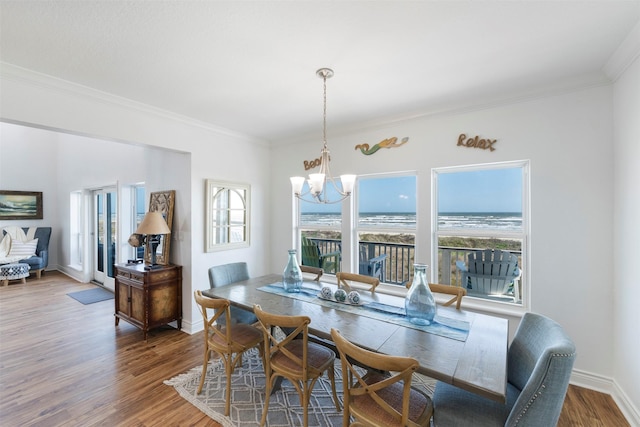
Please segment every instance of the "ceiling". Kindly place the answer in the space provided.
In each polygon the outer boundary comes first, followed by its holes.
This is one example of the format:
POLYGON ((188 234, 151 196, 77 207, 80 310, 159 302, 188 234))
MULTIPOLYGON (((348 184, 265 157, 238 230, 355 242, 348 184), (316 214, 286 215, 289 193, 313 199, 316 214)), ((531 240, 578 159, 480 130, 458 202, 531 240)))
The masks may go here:
POLYGON ((595 0, 591 1, 162 1, 22 1, 0 0, 0 61, 109 93, 219 127, 276 143, 296 135, 322 132, 322 80, 315 75, 318 68, 331 67, 336 75, 327 81, 327 127, 341 128, 502 102, 574 85, 601 84, 607 78, 602 68, 640 19, 640 1, 595 0))

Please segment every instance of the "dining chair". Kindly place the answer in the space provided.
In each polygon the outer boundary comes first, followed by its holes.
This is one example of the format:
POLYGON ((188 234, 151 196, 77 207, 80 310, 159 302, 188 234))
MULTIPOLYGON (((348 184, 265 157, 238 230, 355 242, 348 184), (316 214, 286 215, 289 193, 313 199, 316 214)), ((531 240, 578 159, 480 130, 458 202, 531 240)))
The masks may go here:
POLYGON ((319 282, 322 275, 324 274, 324 270, 321 268, 303 265, 300 265, 300 268, 303 273, 307 273, 314 274, 317 276, 312 280, 319 282))
POLYGON ((330 380, 336 409, 340 412, 340 404, 336 393, 334 367, 335 353, 328 348, 308 341, 308 327, 311 318, 302 315, 294 316, 281 315, 265 312, 256 304, 254 310, 262 330, 264 338, 264 364, 266 380, 265 401, 260 425, 264 426, 267 418, 270 396, 277 377, 287 378, 294 386, 298 393, 303 410, 303 426, 308 427, 308 408, 312 391, 316 382, 322 375, 326 371, 330 380), (278 330, 288 330, 286 335, 278 334, 278 330))
POLYGON ((261 344, 264 338, 262 332, 256 327, 245 324, 231 324, 230 302, 226 299, 205 297, 200 290, 196 290, 194 294, 195 300, 203 318, 204 326, 204 360, 200 382, 197 390, 197 394, 201 393, 204 383, 211 351, 218 353, 224 365, 226 378, 226 393, 225 416, 229 416, 230 408, 231 377, 236 367, 241 360, 242 354, 252 348, 257 347, 264 364, 264 350, 261 344), (226 326, 219 328, 214 324, 223 315, 226 319, 226 326))
MULTIPOLYGON (((246 262, 235 262, 211 267, 208 271, 210 288, 214 288, 228 285, 249 279, 248 267, 246 262)), ((230 308, 232 324, 238 323, 253 324, 257 322, 257 318, 251 311, 242 309, 238 307, 232 306, 230 308)), ((225 324, 226 320, 224 318, 219 321, 220 324, 225 324)))
POLYGON ((336 275, 338 286, 340 288, 344 288, 348 293, 351 289, 351 285, 347 281, 357 282, 371 286, 367 290, 373 293, 381 281, 377 278, 373 277, 359 274, 344 272, 337 272, 336 275))
POLYGON ((576 354, 575 345, 558 323, 542 315, 533 313, 525 313, 508 350, 507 397, 504 404, 477 395, 442 382, 437 382, 433 398, 434 406, 434 426, 471 425, 479 427, 502 426, 556 426, 560 416, 576 354))
POLYGON ((429 426, 433 411, 432 401, 426 393, 411 386, 412 376, 419 366, 418 361, 411 357, 393 356, 372 352, 355 345, 342 336, 338 330, 331 328, 331 336, 339 352, 342 367, 344 412, 343 413, 343 427, 352 426, 369 426, 378 427, 401 426, 429 426), (353 365, 356 360, 359 366, 369 366, 367 371, 353 365), (350 424, 351 416, 355 421, 350 424))
MULTIPOLYGON (((463 297, 467 295, 467 289, 457 286, 445 285, 441 284, 429 283, 430 290, 435 293, 453 295, 453 297, 441 304, 444 306, 451 306, 455 301, 456 305, 456 309, 460 311, 461 304, 463 297)), ((411 282, 407 282, 405 286, 408 290, 411 286, 411 282)))

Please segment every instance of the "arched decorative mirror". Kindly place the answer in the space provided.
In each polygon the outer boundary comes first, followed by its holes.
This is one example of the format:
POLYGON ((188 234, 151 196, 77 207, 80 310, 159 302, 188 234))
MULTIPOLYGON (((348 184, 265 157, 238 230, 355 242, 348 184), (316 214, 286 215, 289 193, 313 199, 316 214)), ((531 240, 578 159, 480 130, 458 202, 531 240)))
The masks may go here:
POLYGON ((205 251, 209 252, 239 248, 249 247, 250 189, 249 184, 244 184, 206 180, 206 234, 205 251))

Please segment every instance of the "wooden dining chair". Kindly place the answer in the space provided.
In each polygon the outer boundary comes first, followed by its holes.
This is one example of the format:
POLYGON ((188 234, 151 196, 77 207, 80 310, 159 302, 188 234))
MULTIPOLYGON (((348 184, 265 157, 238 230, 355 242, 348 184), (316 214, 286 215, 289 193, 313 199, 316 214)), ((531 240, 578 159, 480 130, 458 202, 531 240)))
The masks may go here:
POLYGON ((304 265, 300 265, 300 268, 303 273, 307 273, 314 274, 317 276, 312 280, 319 282, 322 275, 324 274, 324 270, 321 268, 308 266, 304 265))
POLYGON ((343 427, 356 426, 388 427, 393 426, 412 427, 429 426, 433 411, 432 401, 426 393, 411 387, 412 376, 419 366, 418 361, 411 357, 391 356, 368 351, 348 341, 337 330, 332 328, 331 335, 340 355, 343 381, 343 427), (354 360, 360 365, 371 367, 365 371, 361 368, 354 366, 354 360), (351 416, 355 421, 351 424, 351 416))
POLYGON ((322 375, 326 371, 330 380, 336 409, 340 412, 340 404, 336 393, 334 367, 335 353, 327 347, 308 341, 308 326, 311 319, 307 316, 289 316, 264 312, 259 305, 254 305, 254 311, 260 324, 264 337, 264 364, 266 380, 265 401, 260 425, 264 427, 267 417, 270 397, 277 377, 287 378, 297 390, 303 410, 303 426, 308 427, 308 407, 312 391, 316 382, 322 375), (289 331, 287 335, 283 337, 276 333, 277 329, 289 331))
POLYGON ((368 291, 375 292, 376 287, 379 285, 380 281, 378 278, 373 277, 359 274, 343 272, 337 272, 336 275, 338 286, 340 288, 344 288, 348 292, 352 290, 351 285, 347 282, 349 281, 361 283, 367 285, 371 285, 368 291))
MULTIPOLYGON (((456 305, 456 309, 460 309, 463 297, 467 295, 467 290, 461 287, 441 284, 429 283, 429 286, 432 292, 436 293, 443 294, 453 295, 453 297, 441 304, 444 306, 451 306, 455 301, 456 305)), ((405 286, 408 290, 412 283, 408 281, 405 286)))
POLYGON ((245 324, 231 324, 230 302, 226 299, 210 298, 203 295, 200 290, 196 290, 194 294, 195 300, 203 318, 204 326, 204 360, 201 379, 197 390, 197 394, 201 393, 204 383, 211 352, 213 351, 219 354, 224 365, 226 377, 226 397, 225 416, 229 416, 230 405, 231 377, 237 364, 242 361, 241 357, 244 352, 257 346, 264 364, 264 355, 262 346, 263 334, 258 328, 245 324), (214 323, 223 316, 227 319, 224 327, 218 327, 214 323))

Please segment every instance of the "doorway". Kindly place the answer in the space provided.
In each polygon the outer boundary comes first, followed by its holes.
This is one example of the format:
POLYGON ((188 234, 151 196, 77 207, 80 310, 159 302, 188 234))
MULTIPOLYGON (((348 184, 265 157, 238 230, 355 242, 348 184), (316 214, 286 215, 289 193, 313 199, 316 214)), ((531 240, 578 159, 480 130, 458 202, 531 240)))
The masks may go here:
POLYGON ((116 258, 117 216, 117 189, 114 187, 107 187, 93 191, 93 219, 92 224, 93 228, 92 232, 93 262, 93 280, 110 290, 114 291, 115 287, 114 274, 114 266, 116 258))

